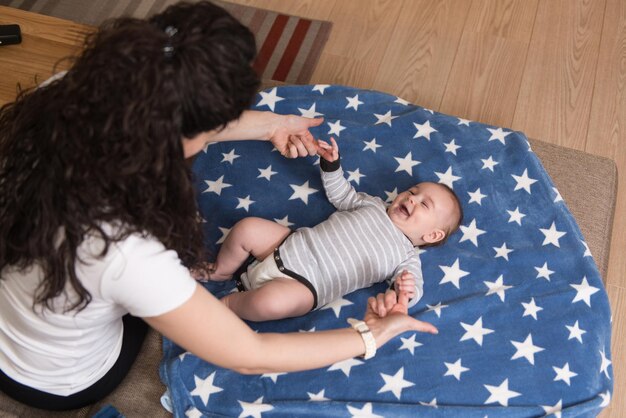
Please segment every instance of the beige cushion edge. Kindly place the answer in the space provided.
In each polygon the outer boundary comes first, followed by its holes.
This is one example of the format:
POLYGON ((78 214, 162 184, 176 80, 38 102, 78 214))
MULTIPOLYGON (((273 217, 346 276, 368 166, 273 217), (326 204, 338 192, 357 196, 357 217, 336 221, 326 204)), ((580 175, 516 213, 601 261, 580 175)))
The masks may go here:
POLYGON ((606 282, 617 193, 618 180, 617 165, 612 159, 530 138, 531 147, 538 157, 560 192, 568 207, 574 216, 588 244, 603 279, 606 282), (582 188, 588 192, 592 192, 601 196, 604 201, 596 202, 591 199, 581 198, 577 193, 582 188))

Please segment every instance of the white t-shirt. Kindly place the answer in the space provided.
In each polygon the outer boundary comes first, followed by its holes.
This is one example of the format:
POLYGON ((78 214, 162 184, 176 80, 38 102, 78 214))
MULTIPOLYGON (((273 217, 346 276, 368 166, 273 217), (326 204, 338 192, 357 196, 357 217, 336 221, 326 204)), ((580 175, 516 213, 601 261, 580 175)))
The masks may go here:
POLYGON ((121 348, 123 332, 122 316, 128 313, 140 317, 158 316, 179 307, 190 298, 196 288, 196 283, 173 250, 168 250, 156 239, 135 234, 122 241, 111 245, 107 254, 102 258, 97 257, 103 246, 103 239, 93 237, 85 240, 77 250, 82 262, 77 267, 77 275, 84 287, 90 292, 92 299, 85 309, 77 313, 73 311, 63 314, 62 308, 75 293, 68 287, 66 294, 54 299, 55 311, 32 309, 33 296, 41 278, 41 269, 37 265, 22 273, 12 268, 4 268, 0 285, 0 369, 15 381, 36 389, 58 395, 65 396, 81 391, 99 380, 113 365, 117 359, 121 348))

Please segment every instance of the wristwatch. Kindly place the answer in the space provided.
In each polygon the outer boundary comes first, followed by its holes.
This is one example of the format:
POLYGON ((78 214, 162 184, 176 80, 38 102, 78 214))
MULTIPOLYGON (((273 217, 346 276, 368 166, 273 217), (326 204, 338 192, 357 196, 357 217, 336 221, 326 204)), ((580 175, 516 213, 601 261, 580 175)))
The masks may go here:
POLYGON ((363 340, 365 347, 365 352, 362 357, 366 360, 371 358, 375 356, 377 348, 375 339, 371 331, 368 326, 364 321, 353 318, 348 318, 347 321, 351 326, 354 329, 358 332, 363 340))

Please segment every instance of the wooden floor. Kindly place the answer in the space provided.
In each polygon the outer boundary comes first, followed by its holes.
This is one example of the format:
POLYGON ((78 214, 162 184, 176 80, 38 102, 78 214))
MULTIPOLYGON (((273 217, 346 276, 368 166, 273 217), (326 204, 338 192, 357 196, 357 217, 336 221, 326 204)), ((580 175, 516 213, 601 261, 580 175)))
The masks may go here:
POLYGON ((523 131, 530 137, 611 158, 617 162, 619 173, 619 188, 607 284, 613 315, 612 357, 615 377, 612 405, 603 412, 602 417, 626 417, 626 216, 626 48, 626 0, 298 0, 228 0, 234 2, 334 22, 331 36, 312 78, 312 83, 341 84, 384 91, 428 108, 470 119, 523 131))

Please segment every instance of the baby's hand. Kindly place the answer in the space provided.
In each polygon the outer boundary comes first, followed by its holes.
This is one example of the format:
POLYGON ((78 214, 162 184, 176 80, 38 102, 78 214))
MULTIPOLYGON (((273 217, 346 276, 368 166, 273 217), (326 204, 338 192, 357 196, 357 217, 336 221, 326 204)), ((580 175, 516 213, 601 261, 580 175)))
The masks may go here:
POLYGON ((317 141, 318 145, 317 154, 322 158, 329 162, 335 162, 339 157, 338 145, 333 137, 330 137, 331 143, 332 144, 328 144, 327 142, 320 140, 317 141))
POLYGON ((397 277, 394 283, 394 289, 398 295, 402 292, 406 293, 408 295, 409 299, 413 299, 416 295, 415 288, 416 283, 413 274, 407 271, 408 270, 403 270, 397 277))

